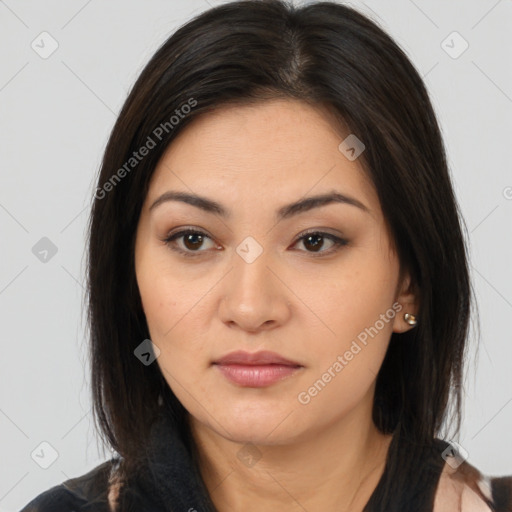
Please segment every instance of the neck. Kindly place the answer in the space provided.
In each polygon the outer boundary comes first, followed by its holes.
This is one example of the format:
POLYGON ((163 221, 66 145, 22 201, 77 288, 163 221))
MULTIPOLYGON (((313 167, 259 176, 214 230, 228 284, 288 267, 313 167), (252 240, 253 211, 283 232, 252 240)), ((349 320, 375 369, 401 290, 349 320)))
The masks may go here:
POLYGON ((221 436, 210 428, 190 417, 190 427, 197 448, 201 473, 213 503, 219 512, 238 510, 253 512, 264 510, 310 510, 362 511, 383 474, 387 452, 392 436, 381 434, 369 418, 365 424, 354 410, 354 415, 343 419, 295 442, 285 444, 257 445, 234 442, 221 436))

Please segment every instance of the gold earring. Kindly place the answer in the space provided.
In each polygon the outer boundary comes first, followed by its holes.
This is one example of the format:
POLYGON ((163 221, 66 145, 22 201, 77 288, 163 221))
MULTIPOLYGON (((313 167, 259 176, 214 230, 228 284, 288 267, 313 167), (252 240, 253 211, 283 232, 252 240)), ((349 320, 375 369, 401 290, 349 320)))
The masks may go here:
POLYGON ((417 324, 416 316, 412 314, 406 313, 405 312, 404 319, 409 325, 413 326, 417 324))

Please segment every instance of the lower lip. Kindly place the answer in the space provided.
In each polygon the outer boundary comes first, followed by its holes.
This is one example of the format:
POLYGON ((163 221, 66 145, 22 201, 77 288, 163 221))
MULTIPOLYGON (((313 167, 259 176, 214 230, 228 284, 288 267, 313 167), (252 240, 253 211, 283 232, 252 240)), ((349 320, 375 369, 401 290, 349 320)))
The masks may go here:
POLYGON ((214 364, 227 379, 241 386, 250 387, 265 387, 275 383, 293 374, 302 367, 298 366, 291 366, 275 364, 259 365, 225 364, 214 364))

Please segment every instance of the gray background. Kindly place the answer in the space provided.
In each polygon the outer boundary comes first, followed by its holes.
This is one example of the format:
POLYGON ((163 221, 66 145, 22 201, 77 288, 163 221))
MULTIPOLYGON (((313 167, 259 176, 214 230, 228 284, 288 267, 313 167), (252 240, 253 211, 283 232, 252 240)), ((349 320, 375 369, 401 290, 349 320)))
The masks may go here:
MULTIPOLYGON (((0 0, 0 138, 1 150, 0 227, 0 307, 2 338, 0 405, 1 450, 0 489, 0 512, 17 510, 38 493, 71 477, 84 474, 111 455, 101 451, 90 416, 88 363, 86 357, 83 302, 85 228, 99 163, 110 131, 127 92, 149 57, 172 31, 198 13, 223 2, 211 0, 123 1, 76 0, 70 1, 0 0), (57 253, 37 256, 32 249, 45 236, 55 245, 57 253), (30 46, 34 40, 39 52, 51 50, 52 39, 39 35, 46 30, 58 44, 56 52, 44 59, 30 46), (40 466, 51 463, 52 449, 40 443, 48 442, 59 455, 47 469, 40 466)), ((475 352, 474 330, 466 384, 465 420, 459 441, 469 454, 469 460, 487 474, 512 474, 512 379, 511 374, 512 344, 509 320, 512 312, 512 245, 511 241, 512 183, 510 152, 512 127, 511 0, 459 1, 396 0, 385 2, 370 1, 350 3, 380 23, 404 49, 426 81, 443 130, 457 195, 470 233, 471 270, 481 315, 481 350, 475 352), (463 54, 464 40, 470 45, 463 54)))

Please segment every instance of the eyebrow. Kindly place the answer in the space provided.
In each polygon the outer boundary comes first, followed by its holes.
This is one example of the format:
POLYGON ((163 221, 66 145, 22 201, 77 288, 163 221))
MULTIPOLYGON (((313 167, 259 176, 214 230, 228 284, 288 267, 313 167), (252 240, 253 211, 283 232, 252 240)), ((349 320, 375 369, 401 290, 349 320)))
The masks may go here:
MULTIPOLYGON (((328 193, 307 197, 279 208, 276 213, 276 217, 281 220, 286 219, 298 214, 333 203, 338 203, 350 205, 358 208, 366 213, 370 213, 370 209, 357 199, 342 193, 335 191, 328 193)), ((230 218, 230 212, 220 204, 215 201, 205 197, 190 193, 173 191, 167 191, 156 199, 149 208, 150 211, 162 204, 166 202, 173 201, 182 202, 196 207, 206 212, 219 215, 225 218, 230 218)))

